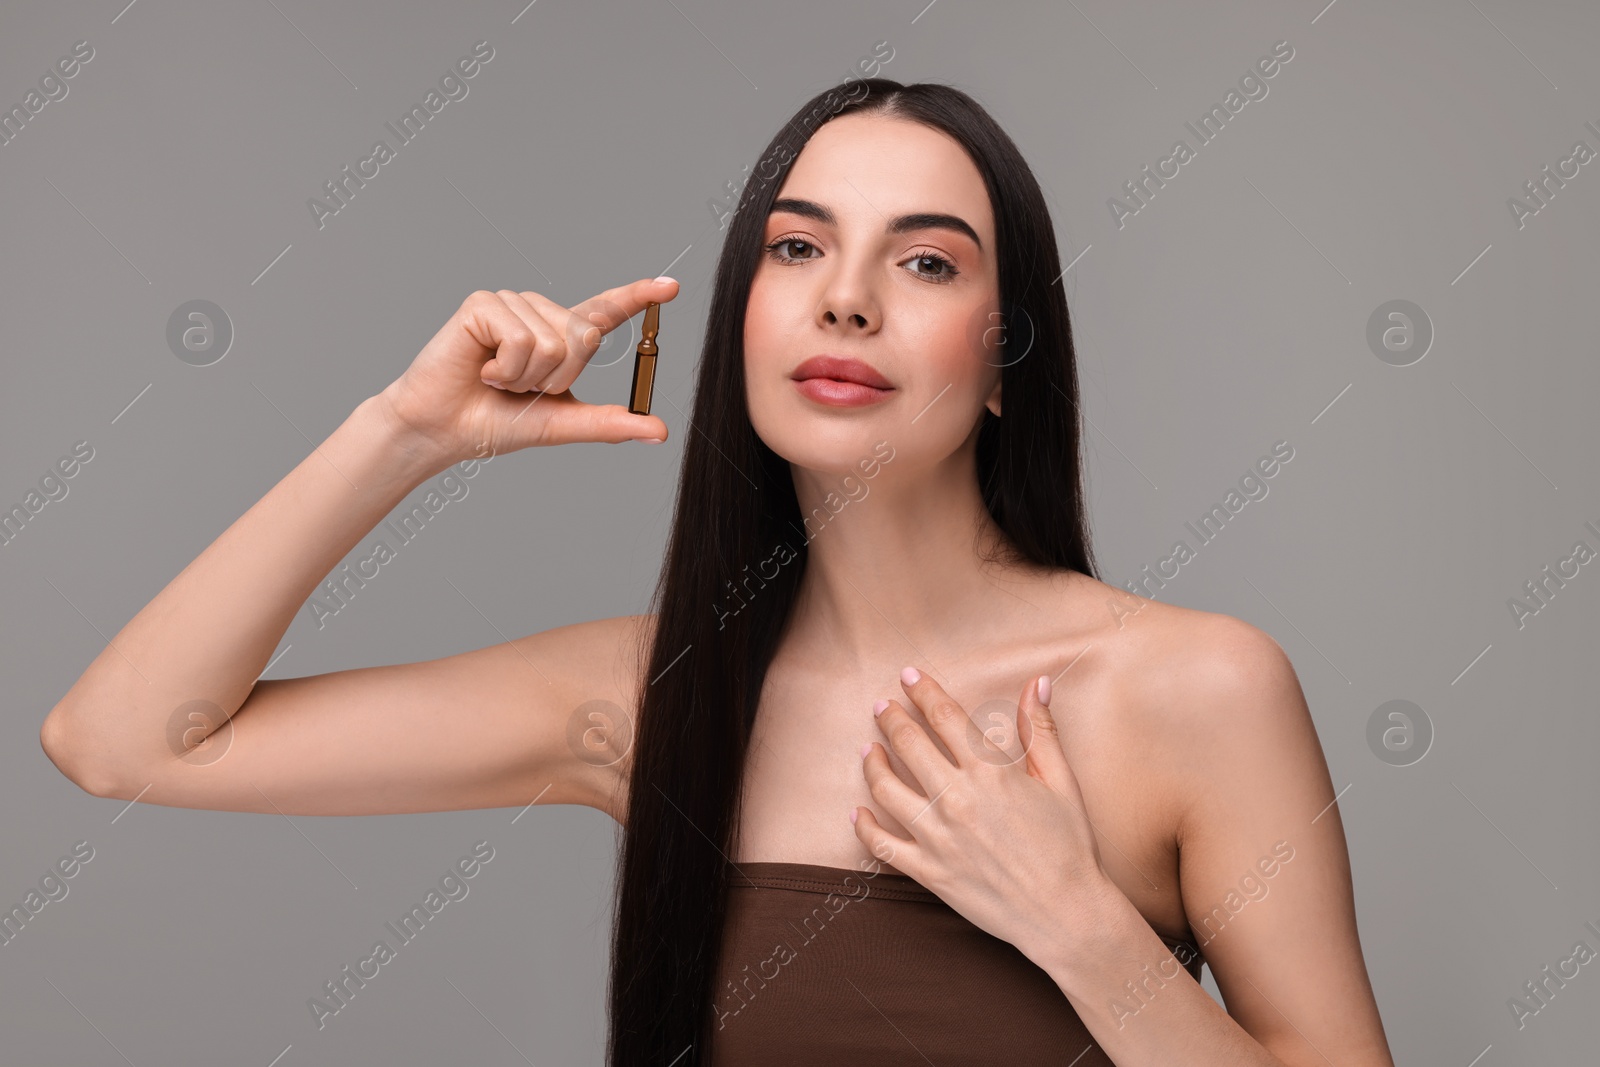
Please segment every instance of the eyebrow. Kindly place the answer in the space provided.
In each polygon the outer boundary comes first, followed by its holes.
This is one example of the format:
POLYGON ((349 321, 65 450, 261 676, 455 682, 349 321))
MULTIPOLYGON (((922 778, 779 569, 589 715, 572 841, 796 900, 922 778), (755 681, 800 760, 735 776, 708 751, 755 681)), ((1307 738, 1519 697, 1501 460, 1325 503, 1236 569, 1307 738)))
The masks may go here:
MULTIPOLYGON (((913 231, 932 229, 942 229, 952 231, 969 237, 982 250, 981 240, 973 227, 960 217, 944 213, 920 212, 897 216, 887 221, 884 232, 901 234, 913 231)), ((814 220, 832 227, 838 223, 834 215, 827 207, 808 200, 793 198, 780 198, 773 203, 770 213, 786 212, 814 220)))

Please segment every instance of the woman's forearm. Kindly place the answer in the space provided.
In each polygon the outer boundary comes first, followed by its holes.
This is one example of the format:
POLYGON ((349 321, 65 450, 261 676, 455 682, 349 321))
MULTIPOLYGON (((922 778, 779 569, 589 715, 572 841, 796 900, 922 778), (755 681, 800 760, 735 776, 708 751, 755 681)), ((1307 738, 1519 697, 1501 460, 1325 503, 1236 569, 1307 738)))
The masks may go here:
POLYGON ((1048 924, 1033 943, 1018 946, 1055 980, 1103 1051, 1120 1067, 1165 1067, 1176 1062, 1196 1067, 1287 1067, 1240 1026, 1192 977, 1125 895, 1113 886, 1094 896, 1093 919, 1077 918, 1048 924))
POLYGON ((320 445, 215 540, 119 631, 51 711, 41 730, 41 743, 63 772, 87 790, 175 757, 166 734, 174 710, 199 698, 216 705, 229 717, 243 704, 300 606, 339 560, 417 485, 458 458, 443 456, 405 432, 378 395, 365 401, 320 445))

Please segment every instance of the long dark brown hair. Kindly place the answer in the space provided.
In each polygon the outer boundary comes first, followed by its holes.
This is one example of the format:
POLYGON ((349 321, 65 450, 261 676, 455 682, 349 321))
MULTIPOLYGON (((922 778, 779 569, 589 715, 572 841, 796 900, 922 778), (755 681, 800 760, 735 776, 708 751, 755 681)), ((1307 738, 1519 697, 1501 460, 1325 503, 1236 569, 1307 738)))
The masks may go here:
POLYGON ((616 896, 609 990, 609 1067, 683 1067, 710 1062, 712 1006, 747 749, 765 676, 785 630, 806 563, 806 541, 790 466, 757 436, 746 408, 743 338, 747 302, 761 253, 766 217, 789 168, 817 127, 838 115, 862 111, 921 123, 950 135, 963 146, 986 183, 995 222, 1000 306, 1008 345, 1026 339, 1027 355, 1002 364, 1003 419, 984 410, 975 454, 982 499, 1009 543, 1001 547, 1009 559, 1096 576, 1083 509, 1077 376, 1070 324, 1052 223, 1041 189, 1013 141, 972 97, 951 86, 873 78, 818 95, 801 106, 768 145, 739 198, 718 263, 668 547, 651 605, 657 626, 641 632, 642 673, 616 896), (782 561, 771 578, 761 563, 782 561))

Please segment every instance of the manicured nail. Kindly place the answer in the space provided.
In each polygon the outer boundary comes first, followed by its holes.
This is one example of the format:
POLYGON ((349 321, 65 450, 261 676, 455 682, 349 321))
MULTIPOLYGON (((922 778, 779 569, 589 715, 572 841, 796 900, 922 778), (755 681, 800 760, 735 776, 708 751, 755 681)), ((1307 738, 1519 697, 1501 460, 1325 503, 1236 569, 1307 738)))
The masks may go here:
POLYGON ((849 815, 850 821, 854 825, 857 820, 857 808, 851 807, 849 815))
POLYGON ((1036 688, 1038 698, 1043 705, 1048 706, 1051 698, 1051 683, 1048 676, 1041 675, 1038 680, 1036 688))
POLYGON ((870 752, 872 747, 870 742, 862 746, 860 755, 864 759, 870 752))
POLYGON ((908 686, 914 685, 920 680, 921 676, 920 672, 911 667, 905 667, 901 674, 902 681, 908 686))
POLYGON ((880 699, 874 703, 873 710, 875 717, 880 715, 887 707, 890 702, 886 699, 880 699))
POLYGON ((636 437, 631 439, 633 440, 649 444, 659 444, 663 443, 663 439, 646 437, 636 437))
POLYGON ((653 280, 659 281, 672 282, 676 283, 676 279, 669 276, 661 275, 663 276, 658 276, 653 280))

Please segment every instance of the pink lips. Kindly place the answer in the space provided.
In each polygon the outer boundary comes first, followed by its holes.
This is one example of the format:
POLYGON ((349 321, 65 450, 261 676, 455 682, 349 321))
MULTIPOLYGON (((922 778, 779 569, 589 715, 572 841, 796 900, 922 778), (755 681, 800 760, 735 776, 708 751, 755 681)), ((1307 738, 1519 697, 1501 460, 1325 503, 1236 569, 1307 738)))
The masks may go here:
POLYGON ((875 403, 888 397, 893 391, 893 386, 873 368, 858 360, 821 354, 806 360, 791 374, 798 390, 812 400, 833 406, 860 406, 875 403))

